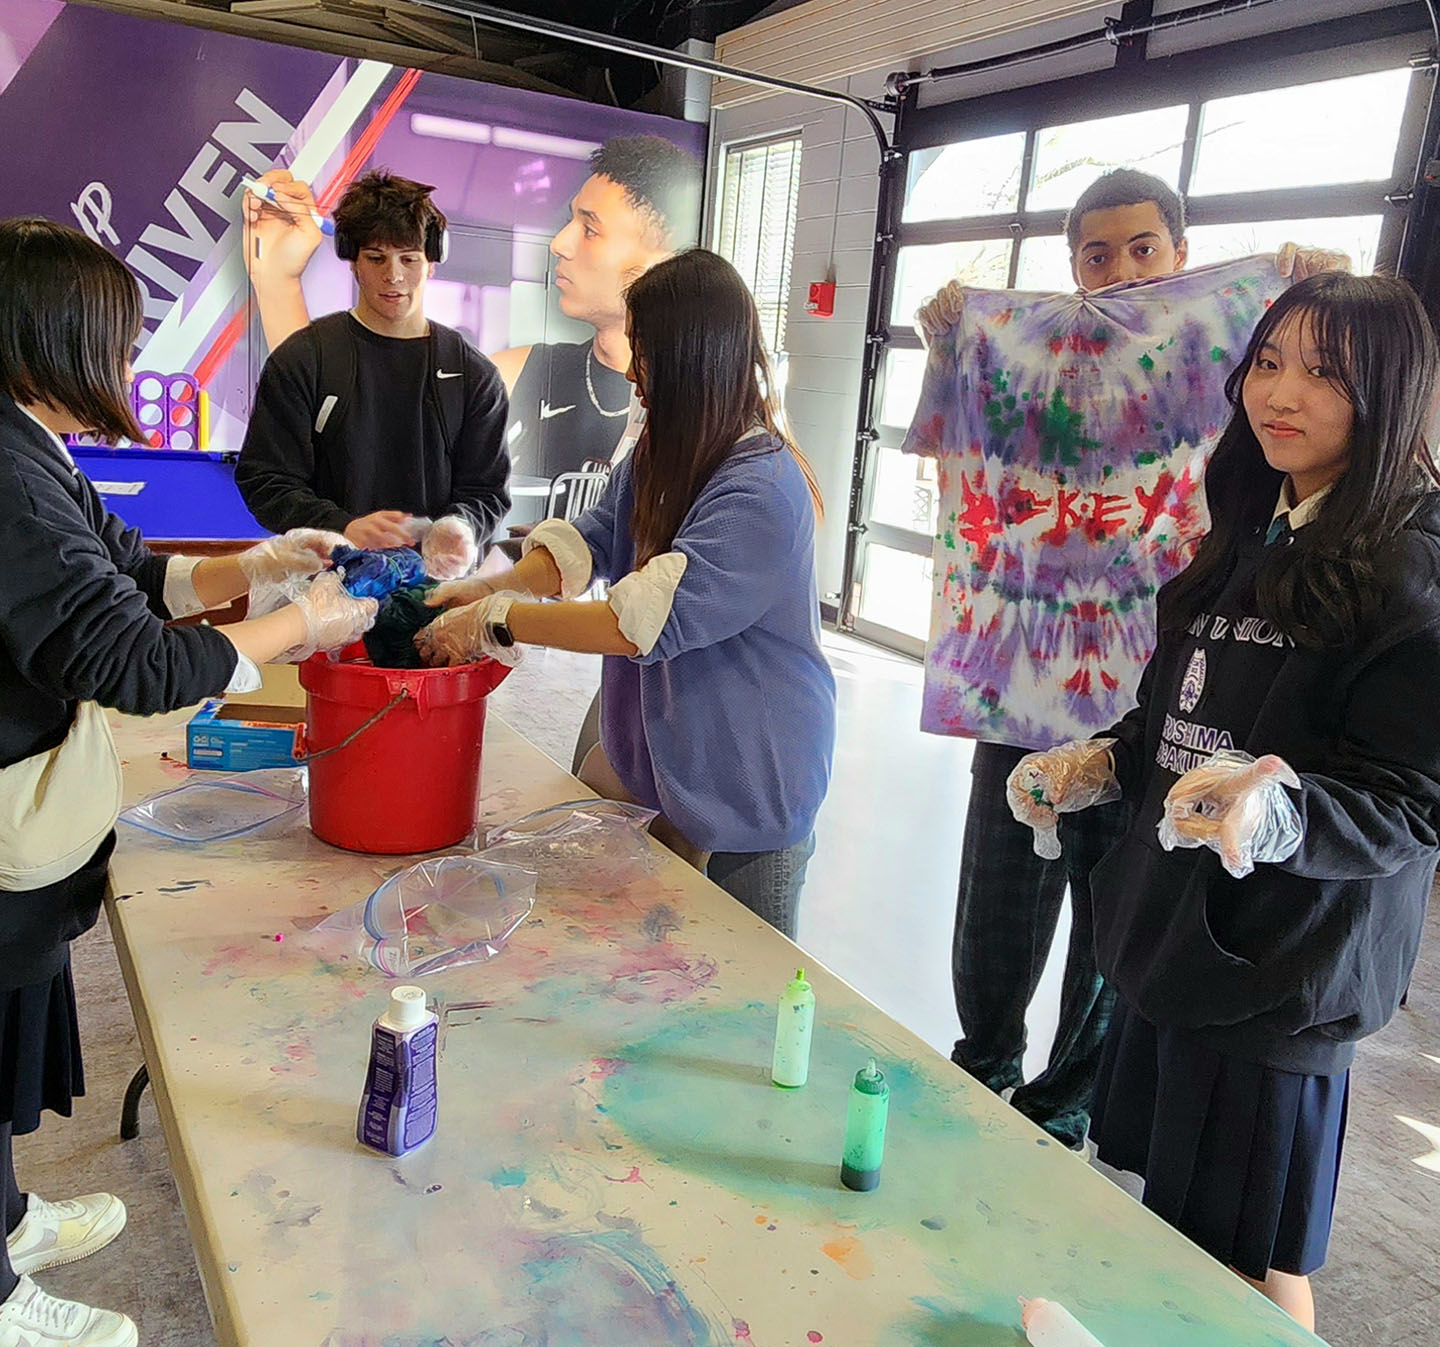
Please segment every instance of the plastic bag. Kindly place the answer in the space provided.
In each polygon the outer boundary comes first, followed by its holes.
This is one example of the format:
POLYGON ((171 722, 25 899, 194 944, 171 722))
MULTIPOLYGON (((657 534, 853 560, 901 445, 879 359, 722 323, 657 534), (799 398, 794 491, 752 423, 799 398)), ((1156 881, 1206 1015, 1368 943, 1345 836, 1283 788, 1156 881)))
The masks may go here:
POLYGON ((1208 847, 1216 852, 1227 872, 1237 879, 1250 875, 1256 863, 1277 863, 1287 859, 1297 850, 1304 836, 1298 809, 1283 788, 1300 788, 1299 778, 1290 766, 1273 754, 1259 760, 1246 752, 1226 749, 1212 755, 1209 762, 1186 773, 1170 788, 1157 829, 1158 839, 1164 849, 1208 847))
POLYGON ((357 952, 389 977, 411 978, 495 957, 533 909, 537 882, 535 873, 471 854, 452 854, 424 860, 388 878, 366 899, 327 917, 312 928, 316 933, 349 936, 357 952))
POLYGON ((154 795, 121 812, 119 820, 168 839, 190 843, 206 843, 240 836, 300 813, 307 803, 308 777, 304 767, 263 769, 218 779, 195 780, 154 795))
POLYGON ((612 891, 652 872, 660 858, 646 832, 657 812, 635 804, 599 799, 587 799, 562 803, 534 812, 489 832, 483 857, 536 872, 541 888, 558 891, 612 891))

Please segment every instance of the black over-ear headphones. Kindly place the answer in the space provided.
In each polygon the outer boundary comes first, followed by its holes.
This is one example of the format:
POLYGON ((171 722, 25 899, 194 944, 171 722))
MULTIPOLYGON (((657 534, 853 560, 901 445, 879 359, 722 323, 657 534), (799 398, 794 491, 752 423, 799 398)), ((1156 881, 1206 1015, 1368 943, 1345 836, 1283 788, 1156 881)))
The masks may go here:
MULTIPOLYGON (((423 254, 430 263, 442 263, 447 260, 449 248, 449 229, 440 224, 438 219, 432 217, 427 223, 423 238, 423 254)), ((336 224, 334 235, 334 246, 337 257, 342 261, 353 262, 357 259, 362 245, 336 224)))

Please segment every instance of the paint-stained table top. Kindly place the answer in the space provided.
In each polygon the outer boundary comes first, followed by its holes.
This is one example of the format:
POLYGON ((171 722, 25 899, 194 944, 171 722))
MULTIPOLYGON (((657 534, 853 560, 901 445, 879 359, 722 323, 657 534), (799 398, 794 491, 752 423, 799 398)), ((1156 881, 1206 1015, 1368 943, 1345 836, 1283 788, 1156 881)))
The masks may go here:
MULTIPOLYGON (((602 874, 586 892, 541 891, 533 915, 497 958, 423 980, 431 994, 484 1006, 448 1017, 438 1074, 440 1127, 428 1145, 398 1161, 362 1149, 353 1136, 372 1023, 393 984, 358 958, 336 956, 304 933, 317 917, 361 899, 404 861, 343 853, 316 840, 302 824, 274 835, 195 848, 121 826, 110 913, 216 1330, 222 1344, 346 1347, 660 1347, 752 1343, 759 1347, 1009 1347, 1020 1343, 1017 1295, 1061 1300, 1109 1347, 1278 1347, 1317 1341, 854 991, 666 852, 649 874, 618 887, 602 874), (867 1195, 842 1189, 838 1175, 848 1082, 873 1053, 893 1090, 882 1187, 867 1195), (809 1086, 790 1093, 768 1083, 777 996, 803 962, 818 1000, 809 1086)), ((584 793, 575 781, 494 716, 487 727, 481 814, 491 824, 584 793)), ((183 781, 184 715, 115 721, 131 801, 183 781)), ((803 901, 823 910, 827 895, 812 887, 803 901)))

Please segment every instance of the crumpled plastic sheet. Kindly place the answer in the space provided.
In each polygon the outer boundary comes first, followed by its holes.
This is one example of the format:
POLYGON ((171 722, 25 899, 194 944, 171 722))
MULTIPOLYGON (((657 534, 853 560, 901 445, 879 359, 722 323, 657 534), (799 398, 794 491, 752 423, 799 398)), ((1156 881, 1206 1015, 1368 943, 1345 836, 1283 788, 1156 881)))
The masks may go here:
POLYGON ((308 773, 304 767, 261 769, 225 777, 198 779, 150 796, 120 813, 120 821, 171 840, 197 844, 224 840, 254 833, 278 821, 297 822, 307 803, 308 773))
POLYGON ((373 966, 392 978, 414 978, 495 957, 534 908, 536 874, 471 853, 433 857, 412 865, 387 879, 365 899, 323 919, 312 930, 319 935, 340 937, 373 966))
POLYGON ((652 844, 647 831, 657 812, 638 805, 601 799, 586 799, 562 803, 533 812, 509 824, 490 830, 482 856, 536 872, 541 890, 560 892, 614 892, 652 873, 663 856, 652 844))

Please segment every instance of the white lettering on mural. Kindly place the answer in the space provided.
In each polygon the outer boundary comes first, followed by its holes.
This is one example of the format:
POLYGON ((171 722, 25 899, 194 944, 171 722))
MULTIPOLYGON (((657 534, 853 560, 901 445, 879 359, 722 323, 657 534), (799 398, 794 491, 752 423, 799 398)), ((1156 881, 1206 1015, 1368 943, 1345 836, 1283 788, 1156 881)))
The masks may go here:
POLYGON ((92 241, 101 242, 103 237, 118 246, 119 237, 110 223, 112 200, 108 187, 102 182, 96 181, 88 184, 81 192, 70 208, 81 228, 92 241))
MULTIPOLYGON (((243 190, 242 172, 263 173, 273 165, 273 151, 290 141, 295 128, 249 89, 243 87, 234 102, 249 120, 223 120, 199 149, 163 202, 169 221, 149 223, 124 258, 141 283, 145 326, 138 341, 142 348, 234 219, 234 206, 243 190), (223 221, 215 234, 192 204, 192 200, 223 221), (181 270, 159 254, 183 260, 181 270)), ((102 234, 114 244, 120 242, 109 222, 111 196, 103 183, 90 183, 78 196, 71 210, 92 240, 102 234)))

